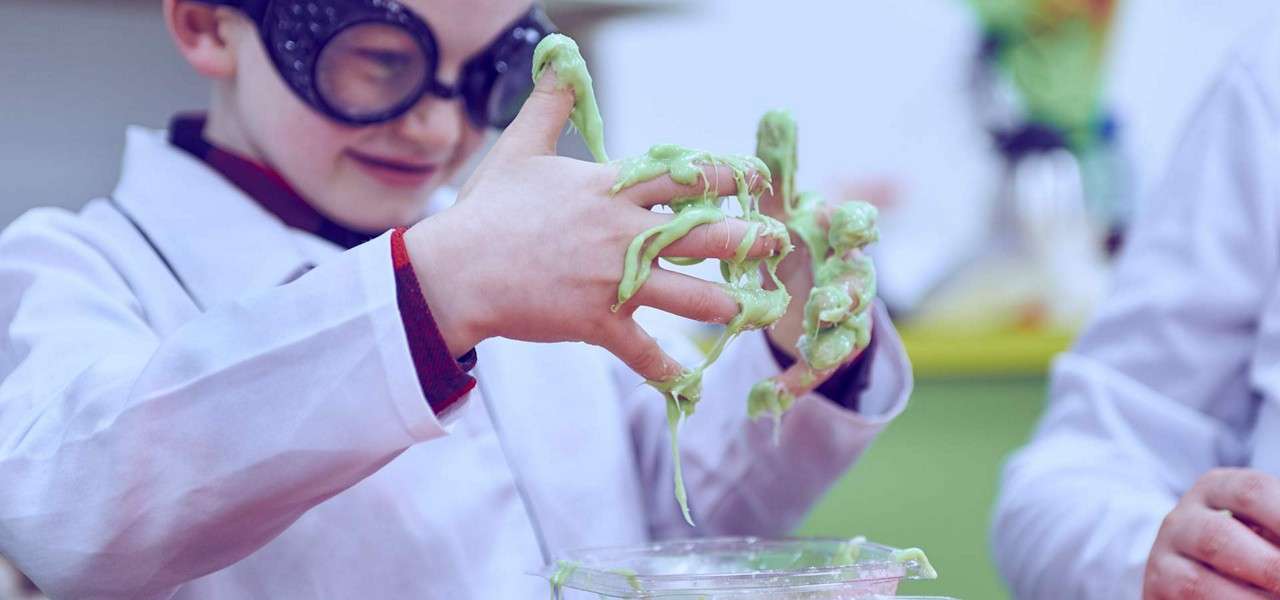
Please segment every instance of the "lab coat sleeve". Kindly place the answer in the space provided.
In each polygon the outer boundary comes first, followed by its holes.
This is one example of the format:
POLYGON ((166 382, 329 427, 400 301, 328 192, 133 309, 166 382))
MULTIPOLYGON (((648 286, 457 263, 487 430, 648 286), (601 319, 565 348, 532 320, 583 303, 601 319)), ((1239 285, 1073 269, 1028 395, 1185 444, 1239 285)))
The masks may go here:
POLYGON ((1032 441, 1007 462, 992 531, 996 559, 1016 598, 1106 600, 1140 597, 1145 563, 1161 523, 1184 492, 1212 467, 1244 464, 1250 417, 1249 367, 1259 321, 1276 280, 1279 153, 1275 107, 1248 63, 1232 62, 1191 121, 1162 186, 1146 204, 1112 281, 1112 291, 1076 346, 1054 363, 1048 410, 1032 441))
MULTIPOLYGON (((705 374, 703 397, 694 414, 686 420, 679 433, 682 467, 696 529, 685 524, 674 496, 673 467, 663 399, 627 370, 620 373, 621 389, 634 390, 627 399, 637 460, 645 491, 650 533, 657 539, 713 535, 784 535, 792 531, 826 490, 850 467, 888 422, 904 409, 912 384, 908 360, 885 310, 877 305, 874 325, 877 342, 868 385, 855 412, 813 393, 801 398, 782 420, 778 446, 774 444, 774 424, 771 418, 748 420, 746 400, 753 384, 780 372, 763 332, 750 332, 737 339, 705 374)), ((683 352, 675 349, 679 344, 662 339, 664 345, 686 364, 694 364, 701 356, 685 342, 683 352)))
POLYGON ((50 595, 59 598, 165 598, 185 582, 230 565, 261 547, 312 507, 362 480, 413 444, 445 434, 422 395, 398 311, 388 235, 340 255, 296 281, 211 310, 162 337, 151 328, 124 278, 94 245, 88 226, 63 211, 39 210, 24 216, 0 237, 0 423, 0 549, 50 595))

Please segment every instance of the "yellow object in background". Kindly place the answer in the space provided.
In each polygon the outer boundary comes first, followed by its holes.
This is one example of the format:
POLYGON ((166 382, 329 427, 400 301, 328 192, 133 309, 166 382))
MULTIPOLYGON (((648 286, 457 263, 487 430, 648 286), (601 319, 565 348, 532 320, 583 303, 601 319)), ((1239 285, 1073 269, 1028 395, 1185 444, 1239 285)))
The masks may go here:
POLYGON ((972 330, 964 328, 930 327, 913 327, 908 325, 899 331, 912 362, 914 372, 919 377, 964 376, 972 375, 993 376, 1039 376, 1046 372, 1054 357, 1069 348, 1075 336, 1075 330, 1055 328, 1034 329, 972 330))

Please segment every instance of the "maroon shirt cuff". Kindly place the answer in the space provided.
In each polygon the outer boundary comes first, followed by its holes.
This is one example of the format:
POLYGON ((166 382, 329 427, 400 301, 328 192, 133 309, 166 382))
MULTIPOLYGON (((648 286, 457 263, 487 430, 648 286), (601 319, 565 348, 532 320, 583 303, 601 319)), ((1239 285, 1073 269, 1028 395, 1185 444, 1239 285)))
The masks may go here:
POLYGON ((391 248, 397 291, 397 299, 411 355, 424 395, 435 414, 441 417, 476 386, 476 379, 468 374, 476 365, 478 353, 473 349, 458 360, 451 356, 429 308, 410 260, 403 238, 405 227, 392 232, 391 248))
MULTIPOLYGON (((873 331, 870 341, 866 349, 852 362, 840 368, 814 391, 849 410, 857 410, 861 395, 869 385, 870 381, 871 366, 874 358, 877 337, 873 331)), ((797 362, 781 348, 775 344, 771 337, 765 335, 773 357, 783 371, 787 369, 797 362)))

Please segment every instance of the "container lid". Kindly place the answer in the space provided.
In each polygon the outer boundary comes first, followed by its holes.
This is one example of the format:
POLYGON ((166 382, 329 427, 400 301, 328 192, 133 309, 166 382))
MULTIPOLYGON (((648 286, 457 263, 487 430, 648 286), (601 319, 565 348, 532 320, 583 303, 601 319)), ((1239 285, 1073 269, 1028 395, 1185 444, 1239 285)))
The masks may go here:
POLYGON ((750 537, 731 537, 662 542, 644 546, 583 549, 564 552, 540 573, 556 589, 563 587, 618 598, 645 598, 668 594, 820 590, 906 579, 935 579, 937 574, 919 549, 899 549, 869 542, 862 538, 802 538, 769 540, 750 537))

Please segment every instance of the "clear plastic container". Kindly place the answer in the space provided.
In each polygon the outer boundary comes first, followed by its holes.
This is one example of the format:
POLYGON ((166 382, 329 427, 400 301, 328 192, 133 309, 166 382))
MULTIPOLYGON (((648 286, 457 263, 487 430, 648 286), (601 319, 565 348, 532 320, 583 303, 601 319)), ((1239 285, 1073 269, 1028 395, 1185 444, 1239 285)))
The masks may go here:
POLYGON ((636 598, 672 600, 753 600, 757 599, 808 600, 872 599, 895 596, 901 579, 934 579, 937 575, 919 550, 903 550, 868 542, 863 538, 848 539, 818 538, 770 540, 753 538, 714 538, 660 543, 639 547, 582 549, 564 553, 539 574, 551 582, 554 597, 576 598, 574 590, 604 598, 636 598))

